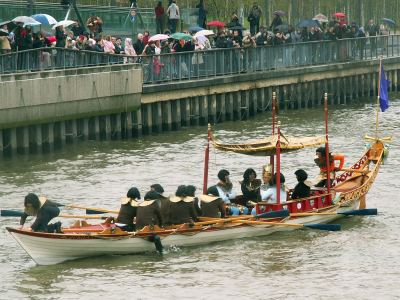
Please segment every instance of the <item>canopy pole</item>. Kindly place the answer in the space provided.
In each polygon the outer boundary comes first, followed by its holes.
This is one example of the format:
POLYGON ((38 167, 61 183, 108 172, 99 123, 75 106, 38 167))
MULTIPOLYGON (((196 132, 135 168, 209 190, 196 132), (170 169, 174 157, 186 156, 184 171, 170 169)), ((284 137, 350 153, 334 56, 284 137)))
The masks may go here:
POLYGON ((278 121, 278 130, 277 128, 278 134, 278 138, 276 146, 276 196, 277 204, 280 204, 280 192, 281 188, 280 171, 280 133, 281 135, 280 129, 280 125, 278 121))
POLYGON ((329 157, 330 159, 329 150, 329 143, 328 124, 328 95, 326 92, 324 95, 324 102, 325 122, 325 128, 326 138, 325 151, 325 155, 327 174, 327 190, 328 198, 330 199, 331 180, 330 179, 330 162, 329 157))
MULTIPOLYGON (((276 135, 275 134, 276 113, 276 92, 273 92, 272 95, 272 136, 276 135)), ((274 174, 274 156, 273 153, 270 157, 271 173, 274 174)))
POLYGON ((211 124, 208 124, 208 131, 207 144, 205 150, 204 170, 203 185, 203 194, 207 194, 208 177, 209 161, 209 149, 211 137, 211 124))
POLYGON ((381 82, 382 62, 382 58, 380 58, 379 68, 378 85, 377 103, 376 112, 376 122, 375 135, 375 139, 378 140, 379 119, 380 101, 380 92, 381 82))

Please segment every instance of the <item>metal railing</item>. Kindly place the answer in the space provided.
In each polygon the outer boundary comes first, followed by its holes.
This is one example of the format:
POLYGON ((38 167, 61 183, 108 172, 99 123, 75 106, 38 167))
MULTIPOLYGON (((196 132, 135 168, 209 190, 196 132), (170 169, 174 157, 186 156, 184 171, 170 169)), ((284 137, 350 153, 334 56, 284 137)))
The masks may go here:
POLYGON ((143 84, 149 84, 203 78, 264 71, 324 64, 375 59, 381 56, 386 57, 400 56, 400 35, 391 35, 367 38, 347 39, 335 41, 323 41, 281 45, 277 46, 265 46, 245 48, 214 49, 198 51, 134 57, 90 51, 73 50, 62 48, 43 48, 9 53, 0 55, 0 73, 10 73, 32 71, 32 72, 53 69, 62 69, 126 63, 141 63, 143 70, 143 84))

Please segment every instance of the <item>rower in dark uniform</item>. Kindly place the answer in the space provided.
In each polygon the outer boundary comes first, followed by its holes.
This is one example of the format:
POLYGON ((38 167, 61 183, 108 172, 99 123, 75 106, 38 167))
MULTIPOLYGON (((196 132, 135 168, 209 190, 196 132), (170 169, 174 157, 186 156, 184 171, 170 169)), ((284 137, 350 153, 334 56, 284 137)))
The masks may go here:
POLYGON ((154 191, 149 191, 144 197, 144 201, 140 203, 137 210, 136 219, 136 230, 139 230, 148 225, 157 225, 162 227, 163 223, 159 204, 156 199, 159 199, 159 194, 154 191))
POLYGON ((122 228, 127 231, 135 231, 134 218, 136 217, 138 205, 140 204, 141 200, 140 192, 136 187, 132 187, 128 192, 126 198, 121 198, 121 205, 116 222, 126 225, 120 228, 122 228))
POLYGON ((57 203, 47 200, 43 197, 39 197, 33 193, 29 193, 24 200, 24 206, 25 208, 24 213, 21 217, 20 222, 22 228, 28 216, 37 216, 34 222, 31 226, 32 230, 37 232, 58 233, 62 233, 61 228, 61 222, 57 222, 53 224, 49 224, 50 220, 60 215, 60 210, 58 207, 57 203))
POLYGON ((158 183, 156 184, 152 184, 150 187, 151 191, 152 191, 156 192, 159 196, 159 198, 157 198, 157 200, 160 206, 162 219, 164 224, 168 224, 170 222, 168 221, 169 215, 169 207, 170 203, 168 197, 164 195, 164 191, 163 187, 159 184, 158 183))
POLYGON ((298 181, 298 183, 295 187, 290 198, 295 199, 305 198, 310 196, 310 183, 306 182, 308 175, 303 169, 299 169, 293 174, 295 174, 298 181))
POLYGON ((194 199, 193 203, 195 211, 197 216, 199 216, 201 215, 200 200, 195 196, 196 188, 195 186, 191 185, 187 185, 186 188, 186 192, 188 197, 193 197, 194 199))
POLYGON ((225 203, 219 196, 218 190, 217 190, 216 186, 213 186, 207 189, 207 195, 201 195, 199 196, 201 212, 201 216, 205 217, 220 218, 225 218, 226 214, 226 207, 225 203))
POLYGON ((189 196, 186 189, 186 186, 182 185, 178 187, 174 197, 170 197, 169 202, 170 200, 169 215, 169 223, 176 225, 176 224, 191 223, 197 221, 197 216, 195 211, 193 201, 194 203, 194 198, 189 196))

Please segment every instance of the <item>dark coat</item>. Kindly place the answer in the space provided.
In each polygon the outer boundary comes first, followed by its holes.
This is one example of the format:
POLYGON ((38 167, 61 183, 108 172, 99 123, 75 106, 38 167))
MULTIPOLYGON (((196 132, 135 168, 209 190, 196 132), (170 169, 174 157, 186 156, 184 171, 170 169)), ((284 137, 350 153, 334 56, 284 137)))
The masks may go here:
POLYGON ((137 207, 134 207, 129 203, 125 204, 122 204, 120 208, 116 222, 121 223, 128 225, 134 224, 133 223, 135 216, 136 218, 137 212, 137 207))
POLYGON ((161 215, 160 207, 157 201, 154 201, 154 202, 148 205, 143 205, 143 203, 139 206, 137 210, 136 221, 136 229, 139 230, 148 225, 155 225, 162 226, 163 222, 161 215))
POLYGON ((310 196, 310 187, 308 186, 303 182, 299 182, 295 187, 292 194, 291 198, 294 199, 298 199, 308 197, 310 196))
POLYGON ((220 218, 224 218, 226 214, 225 209, 225 205, 224 201, 220 198, 217 198, 216 200, 209 202, 201 201, 201 216, 206 217, 217 218, 222 217, 220 218))
POLYGON ((260 196, 260 192, 261 180, 257 179, 255 179, 251 186, 247 184, 244 182, 241 183, 241 189, 243 196, 243 197, 246 202, 250 200, 253 201, 255 201, 259 200, 260 196))
POLYGON ((190 223, 194 221, 197 221, 197 215, 195 211, 193 201, 191 202, 186 202, 182 200, 178 202, 170 202, 169 211, 169 223, 172 224, 177 224, 190 223))
MULTIPOLYGON (((34 222, 31 226, 32 231, 43 232, 54 232, 54 226, 48 224, 52 219, 56 217, 60 214, 60 210, 57 205, 57 204, 51 201, 47 200, 39 209, 37 212, 35 221, 34 222)), ((29 214, 25 213, 24 214, 21 218, 20 224, 23 225, 28 215, 29 214)))

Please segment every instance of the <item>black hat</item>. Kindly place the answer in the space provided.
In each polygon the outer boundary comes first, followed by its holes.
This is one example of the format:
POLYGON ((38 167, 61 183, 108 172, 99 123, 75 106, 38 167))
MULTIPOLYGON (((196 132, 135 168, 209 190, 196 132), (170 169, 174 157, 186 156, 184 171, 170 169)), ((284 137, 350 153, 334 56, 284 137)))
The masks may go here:
POLYGON ((223 169, 218 172, 218 177, 221 181, 225 181, 225 177, 229 175, 230 174, 227 170, 223 169))
POLYGON ((304 182, 308 177, 308 175, 303 169, 299 169, 293 174, 295 174, 300 182, 304 182))
POLYGON ((176 191, 175 196, 180 197, 185 197, 187 196, 186 187, 185 185, 182 185, 178 186, 178 187, 176 191))
POLYGON ((127 193, 127 197, 133 199, 139 199, 141 198, 139 190, 135 187, 131 187, 127 193))
POLYGON ((317 153, 321 153, 322 156, 325 156, 326 152, 326 148, 324 147, 320 147, 316 149, 316 153, 319 152, 317 153))
POLYGON ((153 191, 150 191, 146 193, 144 197, 145 200, 156 200, 160 198, 160 196, 157 192, 153 191))
POLYGON ((159 184, 154 184, 149 187, 159 194, 163 194, 164 192, 164 191, 163 187, 159 184))

